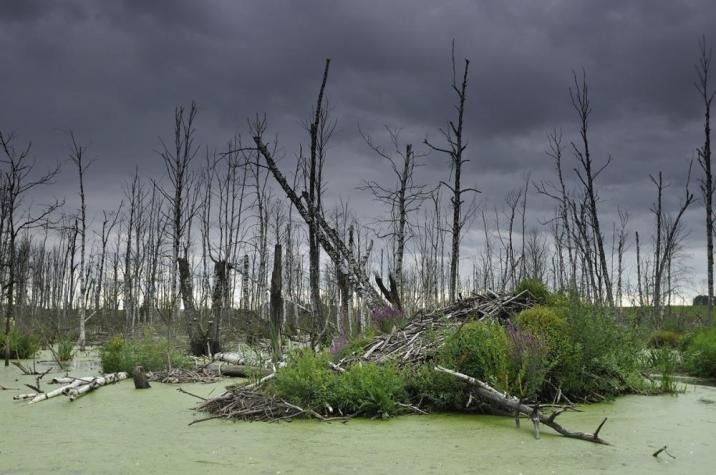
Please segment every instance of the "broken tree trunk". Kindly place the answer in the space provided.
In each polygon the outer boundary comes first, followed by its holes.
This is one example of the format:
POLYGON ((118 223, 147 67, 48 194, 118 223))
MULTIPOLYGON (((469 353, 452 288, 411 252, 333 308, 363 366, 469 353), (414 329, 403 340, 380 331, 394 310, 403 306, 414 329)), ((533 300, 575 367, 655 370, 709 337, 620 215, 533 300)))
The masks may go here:
POLYGON ((434 370, 448 374, 467 382, 472 386, 476 394, 484 400, 502 410, 508 413, 520 413, 529 417, 534 423, 536 437, 539 438, 539 422, 551 428, 563 436, 605 445, 611 445, 597 435, 605 423, 607 418, 602 421, 594 433, 576 432, 571 431, 558 424, 555 420, 558 415, 564 412, 565 408, 559 409, 555 411, 548 416, 542 414, 539 410, 538 406, 532 407, 522 404, 520 400, 512 396, 501 393, 485 383, 467 375, 440 366, 436 366, 434 370))

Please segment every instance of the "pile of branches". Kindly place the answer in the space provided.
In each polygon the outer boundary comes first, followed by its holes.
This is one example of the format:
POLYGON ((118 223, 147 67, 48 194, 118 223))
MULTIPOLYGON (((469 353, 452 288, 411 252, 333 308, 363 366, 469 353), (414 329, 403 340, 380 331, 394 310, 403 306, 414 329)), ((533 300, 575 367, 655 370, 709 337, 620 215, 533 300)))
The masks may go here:
POLYGON ((535 302, 527 290, 515 294, 498 294, 490 291, 486 293, 465 298, 443 308, 427 313, 418 313, 401 329, 394 328, 391 333, 376 336, 359 352, 354 352, 339 362, 338 366, 344 368, 358 361, 369 361, 381 364, 391 359, 399 366, 411 366, 423 364, 430 360, 439 349, 451 331, 469 321, 477 321, 489 319, 505 322, 521 311, 532 306, 535 302))
POLYGON ((193 369, 183 369, 177 368, 149 373, 148 377, 150 381, 170 384, 189 383, 213 383, 223 379, 219 370, 205 367, 193 369))
POLYGON ((227 418, 248 421, 273 421, 290 420, 297 417, 312 417, 322 420, 327 420, 327 418, 312 410, 307 410, 259 389, 254 385, 241 387, 237 386, 231 387, 223 394, 215 398, 206 400, 197 407, 197 411, 203 411, 213 415, 209 417, 195 420, 191 424, 217 418, 227 418))

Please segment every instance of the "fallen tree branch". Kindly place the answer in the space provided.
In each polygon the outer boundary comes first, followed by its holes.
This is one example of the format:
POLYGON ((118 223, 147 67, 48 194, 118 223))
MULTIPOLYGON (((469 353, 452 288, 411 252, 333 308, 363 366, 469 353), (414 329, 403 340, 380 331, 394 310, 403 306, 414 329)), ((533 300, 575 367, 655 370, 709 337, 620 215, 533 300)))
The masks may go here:
POLYGON ((535 435, 539 439, 539 423, 546 425, 565 437, 577 439, 605 445, 610 445, 608 442, 600 438, 598 434, 608 419, 606 418, 602 421, 594 433, 590 433, 570 431, 555 421, 556 417, 564 411, 556 410, 547 417, 539 411, 539 406, 532 407, 522 404, 520 400, 512 396, 501 393, 485 383, 472 377, 437 365, 434 369, 439 372, 445 373, 467 382, 473 387, 478 396, 496 406, 500 409, 508 413, 521 413, 529 417, 533 422, 535 429, 535 435))

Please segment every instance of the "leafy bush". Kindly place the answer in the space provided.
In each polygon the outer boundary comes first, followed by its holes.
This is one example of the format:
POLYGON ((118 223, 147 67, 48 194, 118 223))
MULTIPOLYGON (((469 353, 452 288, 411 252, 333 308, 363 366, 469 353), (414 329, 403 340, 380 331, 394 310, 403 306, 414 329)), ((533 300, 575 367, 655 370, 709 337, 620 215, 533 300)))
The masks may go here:
POLYGON ((716 326, 711 327, 695 332, 689 339, 685 354, 685 360, 686 366, 689 372, 697 376, 710 377, 716 377, 716 326))
POLYGON ((550 297, 550 294, 545 284, 541 280, 537 279, 528 278, 523 280, 516 286, 515 292, 519 293, 527 289, 537 304, 547 304, 550 297))
POLYGON ((29 334, 20 333, 16 328, 13 328, 8 335, 4 334, 0 335, 0 358, 5 356, 6 349, 9 345, 10 354, 10 358, 15 359, 28 359, 33 357, 40 349, 40 343, 39 338, 29 334))
POLYGON ((378 415, 386 417, 399 411, 398 403, 406 398, 405 380, 400 372, 390 365, 380 366, 373 364, 353 365, 343 373, 337 373, 329 368, 330 356, 326 353, 316 353, 308 348, 291 354, 285 367, 279 369, 273 383, 273 390, 276 395, 303 408, 325 413, 328 408, 347 414, 378 415))
POLYGON ((304 408, 322 412, 330 402, 331 393, 334 385, 335 373, 329 368, 330 356, 326 353, 316 353, 309 349, 303 349, 290 354, 286 366, 279 369, 274 380, 273 386, 278 396, 304 408))
POLYGON ((652 348, 679 348, 681 341, 683 335, 679 332, 671 330, 656 330, 649 335, 647 345, 652 348))
POLYGON ((125 342, 121 336, 116 336, 103 346, 100 357, 103 372, 107 373, 123 371, 131 374, 136 366, 140 365, 147 371, 156 371, 165 370, 170 366, 174 368, 188 367, 192 364, 190 359, 165 341, 155 341, 147 336, 141 341, 131 341, 125 342))
POLYGON ((504 328, 497 323, 487 322, 472 322, 464 325, 456 332, 448 338, 437 356, 438 362, 444 366, 486 382, 501 391, 508 391, 509 385, 508 337, 504 328))
POLYGON ((397 404, 406 398, 405 381, 403 375, 391 365, 379 366, 374 364, 352 365, 345 373, 337 375, 331 397, 334 406, 347 414, 379 415, 386 417, 399 411, 401 407, 397 404))
POLYGON ((554 341, 564 335, 566 323, 565 309, 560 307, 553 307, 538 305, 524 310, 517 315, 514 320, 517 327, 543 337, 548 345, 558 343, 554 341))
POLYGON ((637 374, 640 364, 640 353, 643 346, 632 332, 617 323, 615 317, 608 309, 592 306, 580 306, 576 305, 566 310, 565 324, 558 333, 550 337, 550 356, 553 360, 548 376, 553 386, 558 387, 567 394, 585 398, 610 397, 626 391, 634 390, 634 383, 642 379, 633 377, 637 374))
POLYGON ((437 410, 455 410, 464 408, 468 399, 466 383, 450 375, 440 372, 434 370, 431 366, 424 365, 412 370, 406 378, 406 388, 411 400, 417 401, 421 401, 426 404, 437 410))

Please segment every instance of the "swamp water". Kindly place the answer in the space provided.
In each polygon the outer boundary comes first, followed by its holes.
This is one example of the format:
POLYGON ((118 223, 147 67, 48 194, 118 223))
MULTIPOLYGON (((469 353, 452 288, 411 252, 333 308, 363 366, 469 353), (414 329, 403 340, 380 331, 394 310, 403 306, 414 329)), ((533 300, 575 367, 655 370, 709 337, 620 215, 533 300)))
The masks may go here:
MULTIPOLYGON (((152 383, 152 389, 137 391, 130 380, 104 387, 71 403, 63 396, 28 406, 26 402, 12 401, 13 394, 31 392, 23 383, 34 383, 34 377, 21 375, 16 367, 0 368, 0 385, 21 390, 0 390, 0 474, 63 473, 145 473, 322 474, 359 473, 363 474, 550 473, 633 473, 716 474, 716 388, 690 385, 684 395, 655 397, 627 396, 612 402, 582 407, 585 412, 563 414, 559 420, 572 430, 593 431, 604 416, 610 418, 600 434, 614 446, 601 446, 556 435, 548 428, 543 428, 541 440, 534 440, 527 420, 518 431, 510 418, 464 415, 403 416, 386 421, 352 420, 347 423, 324 423, 300 420, 289 423, 238 423, 214 420, 188 426, 192 419, 203 416, 192 411, 197 400, 177 391, 177 386, 200 396, 220 393, 226 383, 170 385, 152 383), (650 454, 666 444, 676 460, 662 454, 656 459, 650 454)), ((96 357, 77 358, 70 373, 80 377, 98 372, 96 357)))

